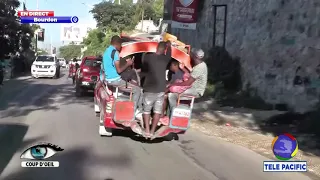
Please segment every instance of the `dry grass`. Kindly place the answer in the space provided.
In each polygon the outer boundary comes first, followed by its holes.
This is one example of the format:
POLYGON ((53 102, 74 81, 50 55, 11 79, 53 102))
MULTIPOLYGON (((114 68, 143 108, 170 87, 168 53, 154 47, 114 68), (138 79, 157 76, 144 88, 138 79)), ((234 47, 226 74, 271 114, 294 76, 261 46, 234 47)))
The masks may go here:
MULTIPOLYGON (((274 137, 271 133, 269 134, 263 134, 256 131, 251 130, 241 127, 235 127, 231 126, 219 125, 211 121, 203 121, 193 120, 191 127, 204 133, 210 136, 214 136, 226 141, 243 146, 252 150, 268 158, 276 160, 271 150, 271 143, 274 137)), ((320 177, 320 157, 317 156, 310 153, 306 153, 300 150, 293 160, 304 160, 308 162, 308 170, 313 174, 320 177)))

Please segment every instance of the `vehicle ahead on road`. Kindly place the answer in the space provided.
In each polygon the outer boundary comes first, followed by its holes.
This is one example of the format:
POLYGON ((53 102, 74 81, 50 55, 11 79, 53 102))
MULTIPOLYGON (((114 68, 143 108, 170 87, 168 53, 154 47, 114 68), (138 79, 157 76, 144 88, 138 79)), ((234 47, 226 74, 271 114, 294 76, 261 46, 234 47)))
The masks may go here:
POLYGON ((66 68, 66 66, 67 64, 65 59, 63 58, 58 58, 60 66, 64 68, 66 68))
POLYGON ((37 56, 31 67, 31 71, 32 77, 37 78, 42 77, 59 78, 60 76, 60 65, 58 59, 53 55, 40 55, 42 56, 37 56))
POLYGON ((100 72, 101 65, 102 61, 102 58, 94 56, 88 56, 83 58, 79 68, 77 70, 75 77, 75 86, 76 96, 80 96, 84 93, 89 90, 94 90, 95 84, 97 82, 100 72))
POLYGON ((68 77, 72 79, 72 84, 75 85, 75 77, 77 69, 80 67, 81 61, 79 61, 79 60, 75 62, 71 60, 69 63, 69 73, 68 77))
MULTIPOLYGON (((114 129, 131 130, 137 134, 143 136, 142 130, 144 125, 143 120, 135 118, 134 102, 132 100, 132 90, 125 87, 112 86, 103 80, 98 80, 94 92, 94 110, 100 118, 99 133, 102 136, 112 136, 112 130, 114 129)), ((161 118, 154 138, 159 138, 167 136, 170 134, 183 134, 189 127, 194 100, 194 96, 179 95, 177 106, 172 109, 174 110, 170 113, 170 117, 161 118)), ((120 53, 120 58, 125 59, 129 56, 135 56, 135 61, 142 57, 144 53, 155 53, 157 48, 158 42, 142 39, 139 40, 135 39, 122 45, 122 49, 120 53)), ((191 71, 190 57, 189 54, 190 50, 190 46, 185 45, 186 51, 182 50, 176 46, 172 46, 172 58, 184 64, 191 71)), ((137 84, 141 84, 142 80, 137 84)))

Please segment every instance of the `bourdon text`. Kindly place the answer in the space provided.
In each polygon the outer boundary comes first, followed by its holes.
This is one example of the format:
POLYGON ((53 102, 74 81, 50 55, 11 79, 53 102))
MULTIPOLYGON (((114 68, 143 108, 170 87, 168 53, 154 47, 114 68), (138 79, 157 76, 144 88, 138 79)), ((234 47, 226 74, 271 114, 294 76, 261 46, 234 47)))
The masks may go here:
POLYGON ((57 161, 25 161, 21 162, 21 167, 59 167, 59 162, 57 161))
POLYGON ((46 18, 48 17, 44 18, 36 17, 38 18, 34 18, 34 22, 58 22, 57 18, 51 18, 50 17, 46 18))

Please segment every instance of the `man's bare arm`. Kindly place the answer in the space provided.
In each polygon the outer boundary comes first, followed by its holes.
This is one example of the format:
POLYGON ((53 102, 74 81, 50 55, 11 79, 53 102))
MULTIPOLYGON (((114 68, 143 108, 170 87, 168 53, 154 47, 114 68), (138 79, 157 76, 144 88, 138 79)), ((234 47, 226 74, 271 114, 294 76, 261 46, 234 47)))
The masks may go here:
POLYGON ((181 70, 185 73, 190 73, 190 71, 185 67, 181 68, 181 70))
POLYGON ((120 61, 116 61, 114 62, 115 64, 116 70, 118 74, 120 74, 127 69, 130 65, 126 64, 122 67, 120 67, 120 61))

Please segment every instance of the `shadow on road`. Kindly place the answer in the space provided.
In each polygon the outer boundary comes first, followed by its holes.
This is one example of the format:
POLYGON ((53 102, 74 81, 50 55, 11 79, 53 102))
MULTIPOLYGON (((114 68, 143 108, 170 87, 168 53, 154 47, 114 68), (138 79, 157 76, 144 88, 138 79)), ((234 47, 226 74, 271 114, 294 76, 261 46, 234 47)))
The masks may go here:
MULTIPOLYGON (((306 156, 320 156, 320 120, 320 114, 319 110, 303 114, 295 113, 284 111, 274 111, 240 108, 231 105, 230 103, 227 108, 220 104, 214 103, 207 105, 205 110, 201 109, 193 111, 193 117, 197 117, 197 119, 200 123, 205 122, 209 120, 219 126, 226 126, 226 124, 230 124, 235 127, 238 126, 244 127, 259 132, 257 133, 267 134, 271 133, 275 136, 285 133, 289 133, 295 136, 299 144, 299 149, 304 151, 306 156), (210 114, 209 118, 204 114, 210 114)), ((204 100, 202 103, 203 104, 207 103, 204 100)))
POLYGON ((20 93, 24 89, 31 84, 31 79, 13 79, 9 81, 5 81, 3 86, 0 89, 0 110, 4 110, 8 108, 10 101, 14 96, 20 93))
POLYGON ((138 135, 130 130, 116 130, 116 128, 113 132, 113 136, 120 137, 129 138, 135 141, 142 143, 152 144, 161 143, 165 141, 179 140, 179 139, 178 135, 174 134, 171 134, 166 137, 154 139, 155 140, 150 140, 146 139, 143 137, 139 135, 138 135))
POLYGON ((43 138, 44 137, 41 137, 34 139, 23 140, 28 130, 28 126, 19 124, 1 124, 0 127, 0 141, 1 147, 0 168, 0 174, 1 174, 16 152, 17 151, 21 148, 34 143, 37 142, 43 138))
POLYGON ((2 179, 5 180, 21 179, 25 180, 44 179, 52 180, 65 179, 80 180, 99 179, 103 179, 114 180, 116 179, 109 177, 112 175, 107 174, 111 168, 126 168, 131 166, 131 158, 126 154, 121 154, 110 157, 106 156, 99 156, 94 154, 90 151, 91 147, 79 147, 72 149, 67 149, 54 155, 50 160, 55 161, 59 161, 60 165, 58 168, 21 168, 7 176, 2 179))
MULTIPOLYGON (((90 108, 93 108, 93 93, 89 92, 82 97, 75 97, 74 87, 70 84, 62 83, 55 85, 47 83, 31 83, 27 81, 21 81, 20 84, 25 84, 25 89, 21 88, 24 86, 20 85, 17 89, 22 92, 18 93, 18 92, 5 95, 4 99, 0 105, 0 117, 3 118, 16 117, 25 116, 29 114, 34 111, 40 110, 49 111, 54 111, 59 110, 61 105, 76 104, 81 104, 90 105, 90 108), (14 94, 18 94, 12 98, 7 96, 13 96, 14 94)), ((50 81, 52 80, 48 79, 49 83, 50 81)))

